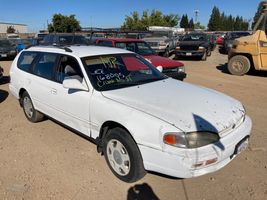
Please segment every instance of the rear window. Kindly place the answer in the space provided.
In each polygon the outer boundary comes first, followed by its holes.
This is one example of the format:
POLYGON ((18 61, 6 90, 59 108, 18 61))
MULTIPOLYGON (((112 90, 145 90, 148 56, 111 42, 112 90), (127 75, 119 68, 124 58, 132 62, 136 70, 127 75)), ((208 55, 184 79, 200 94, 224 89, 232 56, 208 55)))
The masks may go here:
POLYGON ((18 68, 24 71, 29 72, 31 66, 34 60, 38 54, 37 52, 22 52, 18 61, 18 68))

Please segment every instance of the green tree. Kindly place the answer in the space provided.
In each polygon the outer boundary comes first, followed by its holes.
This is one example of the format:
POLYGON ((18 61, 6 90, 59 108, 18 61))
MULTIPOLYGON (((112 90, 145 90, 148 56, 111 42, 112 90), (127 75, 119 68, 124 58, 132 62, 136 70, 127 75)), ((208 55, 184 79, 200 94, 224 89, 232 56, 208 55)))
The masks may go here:
POLYGON ((14 27, 15 26, 8 26, 7 29, 7 31, 5 32, 10 33, 15 33, 16 31, 14 27))
POLYGON ((129 31, 142 31, 147 30, 149 26, 164 26, 173 27, 177 25, 179 20, 179 16, 174 14, 166 15, 165 15, 161 12, 157 10, 152 10, 150 14, 149 14, 148 10, 144 10, 141 17, 140 18, 137 11, 135 11, 129 16, 126 16, 123 24, 121 27, 121 29, 129 31))
POLYGON ((219 10, 215 5, 214 7, 211 14, 208 25, 208 30, 211 31, 215 31, 220 30, 220 29, 222 25, 221 19, 221 15, 219 10))
POLYGON ((192 31, 195 27, 194 22, 192 17, 189 22, 188 28, 189 27, 192 31))
POLYGON ((189 28, 189 25, 187 13, 186 15, 182 15, 182 16, 180 23, 180 27, 182 28, 186 28, 184 29, 189 28))
POLYGON ((54 32, 65 33, 63 32, 69 33, 82 30, 81 29, 80 23, 75 17, 75 15, 66 16, 61 14, 54 14, 52 20, 52 24, 51 22, 48 26, 48 31, 50 32, 54 32))

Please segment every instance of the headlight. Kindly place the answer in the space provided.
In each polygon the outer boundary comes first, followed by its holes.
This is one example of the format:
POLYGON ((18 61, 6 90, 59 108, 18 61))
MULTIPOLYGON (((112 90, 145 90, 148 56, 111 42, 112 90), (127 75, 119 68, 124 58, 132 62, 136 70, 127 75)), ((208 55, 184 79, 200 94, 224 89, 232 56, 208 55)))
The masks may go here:
POLYGON ((178 67, 178 72, 185 72, 185 70, 184 66, 180 66, 182 67, 178 67))
POLYGON ((205 47, 201 46, 199 46, 200 51, 201 50, 205 49, 205 47))
POLYGON ((219 141, 219 139, 220 139, 218 134, 209 132, 193 132, 189 133, 166 133, 163 138, 164 143, 169 145, 178 147, 187 148, 196 148, 204 146, 219 141))
POLYGON ((227 48, 232 48, 233 45, 229 43, 227 46, 229 47, 227 48))

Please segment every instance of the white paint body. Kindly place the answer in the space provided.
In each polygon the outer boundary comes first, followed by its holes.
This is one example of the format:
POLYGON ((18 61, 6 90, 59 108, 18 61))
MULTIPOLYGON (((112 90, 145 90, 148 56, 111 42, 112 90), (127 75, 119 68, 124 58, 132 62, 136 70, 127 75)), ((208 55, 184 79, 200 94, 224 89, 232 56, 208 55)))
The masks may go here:
POLYGON ((77 59, 83 71, 85 84, 89 90, 72 93, 68 93, 68 89, 64 88, 62 84, 47 80, 25 72, 17 68, 18 55, 12 65, 10 73, 11 78, 10 89, 11 93, 19 100, 19 91, 23 88, 28 92, 36 109, 69 126, 93 138, 98 138, 101 127, 106 121, 112 121, 120 124, 127 129, 135 141, 141 153, 143 160, 145 169, 177 177, 186 178, 193 177, 213 172, 221 168, 230 162, 236 146, 242 139, 250 135, 252 124, 250 118, 246 116, 242 104, 238 101, 221 93, 208 89, 196 86, 169 78, 164 80, 126 88, 101 92, 94 89, 87 76, 80 58, 86 56, 122 53, 132 53, 121 49, 101 47, 70 47, 73 52, 71 53, 55 48, 34 47, 25 51, 42 51, 69 55, 77 59), (168 145, 163 142, 163 135, 168 132, 186 132, 203 131, 217 131, 220 136, 220 142, 193 149, 180 148, 168 145), (191 167, 200 161, 212 159, 216 157, 218 161, 210 165, 197 168, 191 167))

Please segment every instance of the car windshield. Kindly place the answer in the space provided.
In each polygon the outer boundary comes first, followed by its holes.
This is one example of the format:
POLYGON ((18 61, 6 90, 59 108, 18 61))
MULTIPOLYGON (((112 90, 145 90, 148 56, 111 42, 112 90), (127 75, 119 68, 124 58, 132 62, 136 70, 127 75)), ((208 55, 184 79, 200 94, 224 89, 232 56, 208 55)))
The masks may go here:
POLYGON ((67 36, 59 36, 59 44, 69 45, 72 44, 82 44, 87 45, 88 43, 85 37, 83 36, 79 36, 75 35, 73 36, 74 35, 71 35, 67 36))
POLYGON ((95 89, 99 91, 104 91, 122 88, 134 86, 161 80, 167 78, 162 74, 153 66, 150 63, 140 56, 135 54, 115 54, 113 55, 104 55, 89 57, 82 58, 86 71, 95 89))
POLYGON ((207 40, 207 35, 203 34, 188 34, 184 36, 182 40, 183 41, 203 41, 207 40))
POLYGON ((4 47, 11 46, 12 45, 9 40, 0 40, 0 47, 4 47))
POLYGON ((233 32, 230 34, 230 38, 237 39, 235 38, 240 38, 241 37, 250 35, 250 33, 246 32, 233 32))
POLYGON ((150 55, 154 54, 154 51, 152 49, 147 43, 143 42, 116 42, 115 46, 118 48, 126 49, 130 51, 134 52, 141 55, 150 55))

